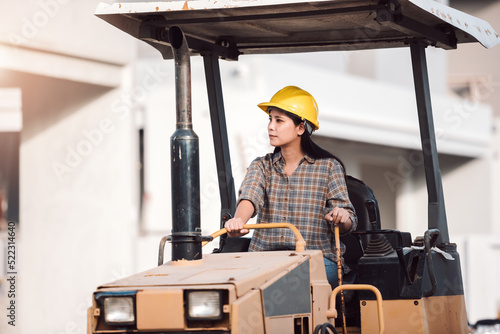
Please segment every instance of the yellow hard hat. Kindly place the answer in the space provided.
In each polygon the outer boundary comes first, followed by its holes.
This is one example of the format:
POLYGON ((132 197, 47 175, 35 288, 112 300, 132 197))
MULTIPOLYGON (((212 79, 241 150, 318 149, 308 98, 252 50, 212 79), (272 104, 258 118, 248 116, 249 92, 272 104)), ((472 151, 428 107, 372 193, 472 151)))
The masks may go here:
POLYGON ((280 90, 272 97, 270 102, 261 103, 257 105, 268 114, 268 107, 275 107, 294 114, 308 121, 313 124, 315 130, 319 129, 319 123, 317 119, 318 113, 318 106, 313 96, 309 93, 296 86, 287 86, 280 90))

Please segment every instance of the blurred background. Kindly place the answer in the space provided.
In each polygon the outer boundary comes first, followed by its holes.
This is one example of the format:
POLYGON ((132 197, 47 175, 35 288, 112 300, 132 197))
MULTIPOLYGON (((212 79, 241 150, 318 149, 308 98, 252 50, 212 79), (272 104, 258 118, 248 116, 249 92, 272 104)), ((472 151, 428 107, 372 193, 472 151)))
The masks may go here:
MULTIPOLYGON (((160 238, 171 233, 169 138, 175 129, 174 62, 163 60, 159 52, 93 16, 98 0, 0 0, 0 205, 0 333, 86 333, 86 313, 96 286, 156 266, 160 238), (15 240, 15 268, 8 268, 8 246, 15 240), (8 324, 9 307, 14 298, 16 307, 15 327, 8 324), (16 271, 15 298, 9 297, 10 280, 12 270, 16 271)), ((267 116, 255 106, 286 85, 296 85, 310 92, 318 100, 320 128, 314 135, 316 142, 342 159, 348 173, 365 181, 375 191, 381 210, 382 228, 396 228, 420 237, 427 228, 427 201, 409 50, 398 49, 275 56, 241 56, 238 62, 220 61, 235 186, 237 191, 248 165, 254 158, 271 151, 267 137, 267 116)), ((500 200, 500 46, 489 50, 478 45, 461 45, 454 51, 426 49, 451 242, 457 243, 462 265, 469 322, 500 316, 500 214, 498 207, 500 200)), ((192 57, 193 124, 200 139, 202 227, 204 236, 218 230, 220 205, 202 59, 192 57)), ((487 21, 500 32, 500 1, 441 1, 487 21)), ((204 252, 210 252, 217 244, 206 245, 204 252)))

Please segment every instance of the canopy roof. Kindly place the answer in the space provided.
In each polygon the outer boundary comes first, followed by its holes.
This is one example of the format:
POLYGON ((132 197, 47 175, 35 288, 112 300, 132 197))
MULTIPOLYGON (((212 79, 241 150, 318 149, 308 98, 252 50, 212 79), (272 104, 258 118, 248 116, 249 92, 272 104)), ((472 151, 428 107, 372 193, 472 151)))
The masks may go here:
POLYGON ((256 0, 197 0, 193 1, 181 1, 99 4, 96 15, 129 34, 153 45, 167 58, 171 58, 171 49, 168 42, 168 29, 173 26, 179 26, 186 36, 192 53, 214 52, 223 58, 236 59, 241 54, 255 54, 386 48, 407 46, 410 41, 420 39, 427 44, 446 49, 455 49, 458 43, 479 42, 487 48, 500 44, 500 37, 487 22, 431 0, 314 0, 310 1, 256 0))

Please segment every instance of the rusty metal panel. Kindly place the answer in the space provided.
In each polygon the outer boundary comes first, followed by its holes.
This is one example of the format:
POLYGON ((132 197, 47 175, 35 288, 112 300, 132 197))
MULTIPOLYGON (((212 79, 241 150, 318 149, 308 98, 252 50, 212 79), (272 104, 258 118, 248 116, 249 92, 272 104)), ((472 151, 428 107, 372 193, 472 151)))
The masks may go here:
POLYGON ((457 43, 480 42, 486 47, 491 47, 500 43, 500 37, 487 22, 431 0, 390 0, 385 5, 376 0, 319 0, 306 2, 274 0, 236 1, 174 1, 164 2, 99 4, 96 15, 129 34, 150 44, 160 50, 165 58, 172 58, 166 31, 174 25, 184 30, 192 53, 215 52, 225 58, 236 59, 239 54, 259 54, 383 48, 407 46, 410 40, 423 39, 430 45, 450 49, 455 48, 457 43), (237 53, 231 52, 231 47, 237 48, 237 53))
POLYGON ((491 48, 500 43, 500 36, 489 23, 478 18, 442 4, 436 1, 426 0, 407 0, 410 2, 424 10, 428 13, 455 27, 456 34, 459 34, 458 39, 466 41, 477 41, 487 48, 491 48))

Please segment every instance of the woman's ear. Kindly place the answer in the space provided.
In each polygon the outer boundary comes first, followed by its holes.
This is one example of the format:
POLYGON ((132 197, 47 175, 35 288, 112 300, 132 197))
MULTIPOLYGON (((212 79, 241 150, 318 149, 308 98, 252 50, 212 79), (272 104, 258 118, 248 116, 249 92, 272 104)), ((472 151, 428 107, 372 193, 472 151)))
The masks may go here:
POLYGON ((306 129, 305 128, 304 122, 301 122, 298 126, 298 136, 302 136, 306 129))

